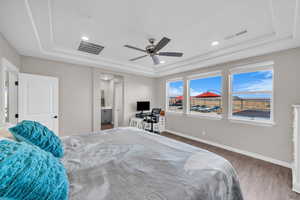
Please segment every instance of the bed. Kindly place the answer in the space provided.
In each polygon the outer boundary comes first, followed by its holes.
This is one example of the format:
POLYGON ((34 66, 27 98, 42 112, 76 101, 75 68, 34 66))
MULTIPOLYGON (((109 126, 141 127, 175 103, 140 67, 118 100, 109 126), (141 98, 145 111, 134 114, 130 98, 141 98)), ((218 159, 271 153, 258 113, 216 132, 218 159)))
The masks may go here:
POLYGON ((243 199, 238 179, 234 169, 228 161, 221 157, 211 152, 161 136, 149 133, 139 129, 127 128, 120 128, 88 134, 64 137, 63 140, 65 151, 65 155, 62 161, 67 170, 70 184, 70 199, 73 200, 241 200, 243 199))

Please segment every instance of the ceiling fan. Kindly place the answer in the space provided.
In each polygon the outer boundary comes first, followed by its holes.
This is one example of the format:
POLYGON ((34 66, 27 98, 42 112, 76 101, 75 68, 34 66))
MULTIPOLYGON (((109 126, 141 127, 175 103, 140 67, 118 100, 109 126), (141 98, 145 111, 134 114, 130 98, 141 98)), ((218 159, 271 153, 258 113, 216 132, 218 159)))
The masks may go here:
POLYGON ((159 57, 157 56, 163 56, 178 57, 182 57, 183 55, 183 53, 179 52, 158 52, 167 45, 170 41, 170 39, 165 37, 163 37, 157 44, 153 44, 155 43, 155 39, 151 38, 147 41, 149 41, 150 45, 146 46, 145 49, 138 48, 130 45, 124 45, 124 47, 125 47, 136 50, 146 53, 146 55, 145 55, 130 59, 129 61, 134 61, 149 56, 152 58, 154 64, 156 65, 160 63, 159 57))

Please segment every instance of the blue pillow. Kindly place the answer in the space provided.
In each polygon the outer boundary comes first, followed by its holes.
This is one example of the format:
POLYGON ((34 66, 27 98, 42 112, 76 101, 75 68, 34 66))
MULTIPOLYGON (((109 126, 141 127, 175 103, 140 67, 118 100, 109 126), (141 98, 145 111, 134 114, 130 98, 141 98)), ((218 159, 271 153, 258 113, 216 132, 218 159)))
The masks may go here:
POLYGON ((35 145, 46 151, 50 152, 51 153, 56 157, 60 158, 64 155, 64 151, 62 143, 58 136, 55 135, 53 131, 50 130, 45 126, 37 122, 25 120, 16 125, 16 126, 9 128, 9 130, 14 136, 18 141, 24 141, 31 144, 35 145))
POLYGON ((65 167, 60 163, 59 159, 54 157, 53 155, 25 142, 21 142, 21 143, 4 139, 0 141, 0 199, 27 200, 68 200, 68 195, 69 185, 65 167))

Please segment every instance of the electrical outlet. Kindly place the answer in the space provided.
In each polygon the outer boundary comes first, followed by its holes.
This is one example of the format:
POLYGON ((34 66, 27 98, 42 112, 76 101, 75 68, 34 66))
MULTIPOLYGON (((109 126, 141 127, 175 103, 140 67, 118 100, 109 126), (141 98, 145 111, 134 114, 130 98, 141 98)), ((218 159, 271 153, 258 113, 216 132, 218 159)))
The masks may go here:
POLYGON ((204 129, 202 132, 203 137, 205 134, 206 136, 206 131, 204 129))

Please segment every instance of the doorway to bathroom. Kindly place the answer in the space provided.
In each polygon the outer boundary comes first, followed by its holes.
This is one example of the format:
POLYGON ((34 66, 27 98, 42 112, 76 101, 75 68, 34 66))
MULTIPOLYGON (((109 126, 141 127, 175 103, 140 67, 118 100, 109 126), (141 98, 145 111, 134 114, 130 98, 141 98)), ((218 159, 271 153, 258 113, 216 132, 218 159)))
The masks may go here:
POLYGON ((101 130, 111 129, 112 128, 116 128, 123 125, 123 117, 124 113, 123 108, 123 77, 118 75, 110 74, 106 73, 102 73, 100 76, 100 82, 101 110, 101 130))

